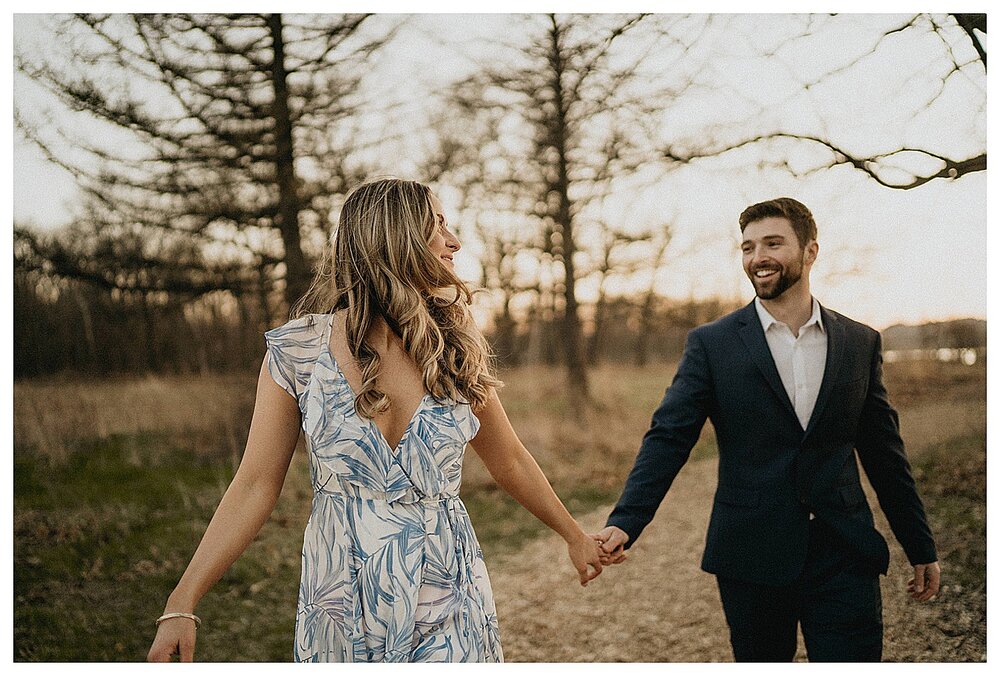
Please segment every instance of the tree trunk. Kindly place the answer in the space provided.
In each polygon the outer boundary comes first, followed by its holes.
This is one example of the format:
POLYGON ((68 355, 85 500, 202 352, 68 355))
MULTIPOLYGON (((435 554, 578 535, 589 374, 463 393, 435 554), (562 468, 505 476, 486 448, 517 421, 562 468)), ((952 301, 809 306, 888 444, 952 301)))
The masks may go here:
POLYGON ((648 346, 653 324, 655 293, 651 288, 647 293, 640 307, 640 318, 637 336, 635 346, 635 366, 642 367, 646 365, 648 361, 648 346))
MULTIPOLYGON (((268 297, 270 279, 269 268, 266 264, 262 263, 258 267, 258 288, 257 288, 260 317, 261 333, 266 330, 272 327, 272 321, 271 309, 268 297)), ((262 340, 262 336, 258 336, 258 340, 262 340)))
POLYGON ((85 357, 82 362, 92 369, 96 367, 96 357, 97 353, 96 342, 93 329, 92 314, 90 306, 84 294, 86 290, 81 288, 79 284, 74 283, 72 287, 74 299, 80 311, 81 319, 81 325, 83 329, 86 347, 86 352, 85 357))
POLYGON ((518 352, 515 345, 516 324, 510 311, 511 293, 508 289, 504 289, 502 308, 495 318, 495 343, 494 348, 499 362, 506 367, 513 367, 518 365, 518 352))
POLYGON ((558 204, 555 216, 556 224, 560 227, 562 236, 562 256, 564 268, 564 296, 565 306, 561 330, 563 347, 566 362, 571 405, 577 415, 582 414, 590 397, 586 369, 580 343, 581 334, 577 300, 575 296, 575 268, 574 261, 575 247, 572 217, 572 204, 569 194, 569 175, 567 111, 566 94, 563 89, 562 77, 565 67, 560 41, 561 33, 553 20, 552 40, 553 98, 556 109, 552 118, 551 141, 557 155, 557 179, 553 187, 558 197, 558 204))
POLYGON ((560 311, 558 305, 558 289, 546 288, 544 298, 546 303, 543 307, 541 327, 542 345, 544 352, 544 363, 555 366, 560 363, 560 358, 563 354, 560 342, 560 336, 562 323, 560 319, 560 311))
POLYGON ((300 208, 294 164, 294 153, 287 76, 284 60, 284 44, 282 36, 282 19, 280 14, 272 14, 267 18, 273 45, 273 62, 271 74, 274 93, 273 110, 276 154, 275 161, 279 200, 277 212, 277 221, 284 247, 284 260, 286 267, 286 279, 285 298, 289 307, 307 291, 309 283, 309 270, 302 252, 298 219, 300 208))
POLYGON ((159 364, 158 351, 158 347, 156 343, 156 332, 154 312, 150 307, 150 303, 145 292, 140 292, 138 296, 141 312, 142 329, 144 337, 145 348, 144 361, 145 368, 148 373, 153 373, 157 372, 159 364))
POLYGON ((587 353, 587 362, 589 366, 595 366, 600 363, 603 349, 605 317, 607 310, 607 301, 604 289, 604 281, 602 277, 594 312, 593 332, 590 337, 587 353))

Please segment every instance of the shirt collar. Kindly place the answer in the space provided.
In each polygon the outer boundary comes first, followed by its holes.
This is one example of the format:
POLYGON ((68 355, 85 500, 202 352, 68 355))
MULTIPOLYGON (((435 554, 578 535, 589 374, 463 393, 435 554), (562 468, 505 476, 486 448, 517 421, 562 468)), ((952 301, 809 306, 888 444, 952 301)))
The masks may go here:
MULTIPOLYGON (((766 333, 771 326, 777 323, 781 323, 773 317, 763 305, 759 297, 756 297, 754 301, 755 307, 764 332, 766 333)), ((825 333, 825 328, 823 324, 819 302, 814 298, 812 298, 812 313, 810 317, 800 330, 805 329, 814 324, 815 324, 820 331, 825 333)))

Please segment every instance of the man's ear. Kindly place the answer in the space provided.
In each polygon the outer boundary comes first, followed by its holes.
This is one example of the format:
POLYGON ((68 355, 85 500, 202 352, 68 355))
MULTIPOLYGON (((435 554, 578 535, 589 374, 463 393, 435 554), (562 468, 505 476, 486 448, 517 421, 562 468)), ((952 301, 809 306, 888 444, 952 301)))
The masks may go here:
POLYGON ((818 256, 819 249, 819 245, 816 240, 812 240, 805 246, 805 264, 811 265, 815 262, 818 256))

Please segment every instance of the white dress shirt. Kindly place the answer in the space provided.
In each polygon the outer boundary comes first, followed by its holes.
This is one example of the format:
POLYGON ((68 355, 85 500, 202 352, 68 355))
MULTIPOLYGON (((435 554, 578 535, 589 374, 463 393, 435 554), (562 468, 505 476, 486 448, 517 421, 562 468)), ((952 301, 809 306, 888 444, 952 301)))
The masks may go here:
POLYGON ((760 298, 755 298, 755 306, 774 362, 781 380, 803 429, 807 426, 815 405, 824 373, 827 351, 827 338, 821 317, 819 303, 813 297, 811 318, 800 328, 797 338, 786 324, 775 319, 762 304, 760 298))

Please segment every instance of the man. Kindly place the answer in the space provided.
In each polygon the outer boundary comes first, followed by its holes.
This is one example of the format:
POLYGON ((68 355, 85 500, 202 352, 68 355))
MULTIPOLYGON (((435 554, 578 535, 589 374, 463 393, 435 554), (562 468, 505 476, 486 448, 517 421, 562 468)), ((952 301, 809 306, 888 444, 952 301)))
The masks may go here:
POLYGON ((799 624, 810 661, 879 661, 883 650, 879 575, 888 571, 888 545, 877 531, 861 485, 856 456, 867 474, 890 525, 915 570, 908 592, 922 602, 938 593, 940 573, 935 546, 900 437, 897 414, 889 404, 882 378, 881 338, 877 331, 820 306, 810 293, 809 274, 818 254, 816 225, 809 210, 795 199, 780 198, 749 206, 741 215, 743 266, 758 296, 747 307, 690 332, 677 373, 654 416, 621 496, 604 529, 597 535, 610 562, 619 562, 650 520, 697 440, 706 418, 712 418, 719 449, 719 479, 701 568, 716 575, 736 661, 791 661, 796 651, 799 624))

